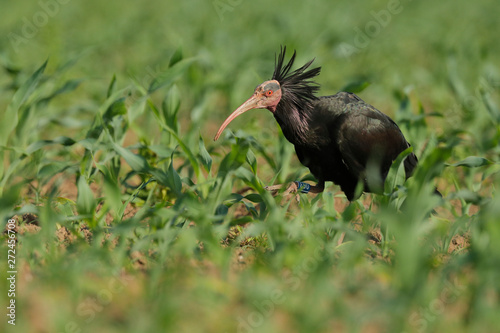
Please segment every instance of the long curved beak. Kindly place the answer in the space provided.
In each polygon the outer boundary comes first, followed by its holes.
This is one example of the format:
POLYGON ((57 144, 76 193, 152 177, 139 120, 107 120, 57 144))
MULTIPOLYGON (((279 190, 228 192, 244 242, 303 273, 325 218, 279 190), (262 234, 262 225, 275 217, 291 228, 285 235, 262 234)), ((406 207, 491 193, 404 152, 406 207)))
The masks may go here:
POLYGON ((223 131, 227 126, 233 120, 240 115, 249 110, 262 107, 257 104, 260 100, 257 95, 254 94, 245 102, 239 107, 230 115, 227 118, 224 122, 220 127, 217 133, 214 138, 214 141, 218 140, 218 139, 223 131))

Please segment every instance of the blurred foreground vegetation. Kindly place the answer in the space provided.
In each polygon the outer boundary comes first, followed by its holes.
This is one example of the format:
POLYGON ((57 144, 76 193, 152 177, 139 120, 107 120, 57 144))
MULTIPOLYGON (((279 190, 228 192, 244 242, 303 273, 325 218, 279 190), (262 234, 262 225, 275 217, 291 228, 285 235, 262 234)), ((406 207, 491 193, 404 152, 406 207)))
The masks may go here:
MULTIPOLYGON (((9 219, 16 219, 16 326, 9 325, 4 313, 0 326, 2 332, 450 332, 495 332, 500 326, 500 198, 498 191, 500 176, 500 59, 498 5, 492 1, 370 1, 350 2, 249 1, 121 2, 47 0, 33 3, 2 2, 0 61, 2 67, 0 103, 0 219, 3 228, 9 219), (396 162, 383 195, 366 195, 351 205, 332 183, 322 195, 300 195, 300 200, 272 196, 262 187, 301 179, 314 182, 267 110, 250 112, 233 122, 216 144, 211 140, 222 120, 251 94, 255 86, 273 75, 274 57, 281 44, 298 51, 297 66, 312 58, 324 69, 318 80, 323 96, 343 89, 357 92, 363 99, 391 116, 400 126, 421 160, 416 174, 404 184, 396 162), (436 185, 444 198, 431 195, 436 185)), ((0 298, 4 312, 8 302, 8 233, 2 237, 0 298)))

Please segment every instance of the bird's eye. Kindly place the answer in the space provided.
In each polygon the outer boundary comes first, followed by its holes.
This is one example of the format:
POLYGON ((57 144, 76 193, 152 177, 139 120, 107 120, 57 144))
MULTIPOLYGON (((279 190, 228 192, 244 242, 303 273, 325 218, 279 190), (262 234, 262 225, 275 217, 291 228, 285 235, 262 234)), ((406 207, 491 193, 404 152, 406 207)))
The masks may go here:
POLYGON ((274 93, 273 92, 272 90, 268 90, 268 92, 267 90, 265 94, 267 95, 265 96, 270 96, 274 93))

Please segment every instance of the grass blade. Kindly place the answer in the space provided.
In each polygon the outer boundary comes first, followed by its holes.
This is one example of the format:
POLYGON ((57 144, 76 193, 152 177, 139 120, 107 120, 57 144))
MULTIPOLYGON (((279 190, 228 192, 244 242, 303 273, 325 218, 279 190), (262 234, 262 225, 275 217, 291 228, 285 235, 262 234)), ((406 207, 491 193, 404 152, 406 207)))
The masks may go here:
POLYGON ((14 95, 12 101, 8 106, 4 114, 0 123, 0 146, 5 146, 11 133, 16 127, 18 123, 18 112, 23 103, 27 100, 34 90, 40 81, 47 64, 48 60, 43 63, 41 67, 36 70, 31 76, 17 91, 14 95))

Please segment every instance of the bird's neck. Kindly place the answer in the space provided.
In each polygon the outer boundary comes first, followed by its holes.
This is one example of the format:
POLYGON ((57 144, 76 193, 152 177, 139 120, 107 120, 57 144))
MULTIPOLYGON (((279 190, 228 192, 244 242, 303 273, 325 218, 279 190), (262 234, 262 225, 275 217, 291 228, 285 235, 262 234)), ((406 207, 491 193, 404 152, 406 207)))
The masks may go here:
POLYGON ((280 103, 277 106, 275 112, 273 113, 287 140, 294 144, 302 145, 306 145, 311 142, 311 136, 315 134, 310 132, 310 124, 312 105, 307 104, 302 106, 295 105, 291 105, 287 103, 280 103))

